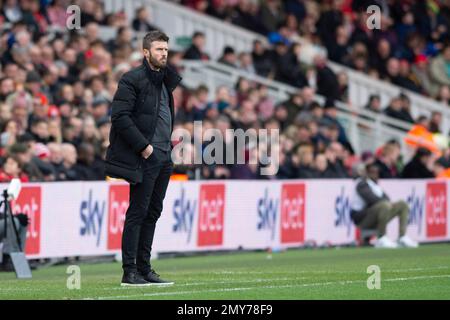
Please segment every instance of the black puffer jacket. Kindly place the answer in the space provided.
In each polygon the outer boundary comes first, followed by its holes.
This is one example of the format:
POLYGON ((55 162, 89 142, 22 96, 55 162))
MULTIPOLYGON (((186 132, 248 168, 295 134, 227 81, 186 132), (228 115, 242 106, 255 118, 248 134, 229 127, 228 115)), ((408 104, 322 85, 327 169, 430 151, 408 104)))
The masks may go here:
MULTIPOLYGON (((159 112, 161 87, 157 78, 159 74, 151 70, 147 60, 143 59, 142 65, 127 72, 120 79, 112 104, 110 143, 106 155, 106 175, 113 177, 122 178, 132 183, 140 182, 142 178, 141 164, 143 159, 140 153, 148 146, 154 135, 159 112)), ((181 81, 181 77, 174 71, 167 66, 161 75, 168 91, 170 103, 170 110, 172 117, 172 131, 174 122, 174 108, 172 92, 181 81)))

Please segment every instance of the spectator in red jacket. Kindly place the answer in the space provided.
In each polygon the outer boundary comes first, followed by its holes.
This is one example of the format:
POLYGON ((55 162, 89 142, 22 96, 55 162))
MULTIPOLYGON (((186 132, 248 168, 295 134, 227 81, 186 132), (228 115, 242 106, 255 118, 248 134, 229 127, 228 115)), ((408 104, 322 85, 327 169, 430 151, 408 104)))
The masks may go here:
POLYGON ((24 172, 23 174, 22 170, 19 165, 18 161, 11 156, 7 156, 0 170, 0 182, 8 182, 12 180, 14 178, 19 178, 21 182, 27 182, 29 181, 28 177, 24 172))

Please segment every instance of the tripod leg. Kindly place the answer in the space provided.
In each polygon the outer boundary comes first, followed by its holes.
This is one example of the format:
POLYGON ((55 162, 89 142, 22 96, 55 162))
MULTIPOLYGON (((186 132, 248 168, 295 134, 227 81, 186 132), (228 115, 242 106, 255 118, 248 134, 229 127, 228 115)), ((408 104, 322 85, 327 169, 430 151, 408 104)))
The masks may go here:
POLYGON ((13 217, 11 218, 13 227, 16 237, 17 242, 19 249, 19 251, 23 251, 25 249, 23 248, 22 247, 21 241, 20 239, 16 224, 13 217))
POLYGON ((16 238, 19 249, 19 251, 23 251, 22 248, 21 241, 18 232, 16 224, 14 220, 14 216, 13 214, 8 202, 7 206, 7 210, 9 213, 11 217, 11 221, 16 238))
POLYGON ((6 201, 1 201, 0 203, 0 207, 3 203, 5 207, 4 208, 4 226, 3 239, 6 239, 7 237, 7 215, 8 211, 7 211, 8 209, 6 203, 6 201))
MULTIPOLYGON (((7 226, 6 225, 7 221, 6 220, 6 214, 5 217, 4 217, 2 222, 0 219, 0 222, 4 224, 4 229, 2 233, 2 235, 0 235, 0 265, 4 264, 3 263, 3 255, 4 245, 3 241, 5 241, 7 236, 6 231, 7 226)), ((0 207, 5 202, 3 201, 0 202, 0 207)))

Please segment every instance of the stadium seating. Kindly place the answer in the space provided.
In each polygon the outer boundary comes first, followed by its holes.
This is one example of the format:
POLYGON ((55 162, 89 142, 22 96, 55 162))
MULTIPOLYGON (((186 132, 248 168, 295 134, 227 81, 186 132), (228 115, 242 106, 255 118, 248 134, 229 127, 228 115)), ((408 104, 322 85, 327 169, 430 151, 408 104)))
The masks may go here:
MULTIPOLYGON (((81 48, 77 59, 88 63, 82 67, 72 65, 70 72, 76 69, 83 78, 84 83, 77 83, 78 90, 91 81, 99 88, 93 93, 88 90, 87 95, 96 94, 94 101, 78 97, 82 105, 91 103, 95 111, 89 111, 89 120, 76 116, 67 119, 69 127, 60 129, 63 139, 76 146, 75 153, 91 153, 90 147, 85 145, 80 149, 83 141, 79 128, 93 123, 99 133, 102 126, 102 138, 98 142, 98 133, 87 133, 94 142, 95 163, 87 166, 83 163, 67 163, 71 170, 63 169, 63 178, 55 178, 55 164, 45 164, 51 154, 46 146, 48 138, 36 138, 38 129, 34 130, 29 122, 27 128, 19 127, 20 143, 11 149, 14 155, 26 152, 24 143, 29 143, 34 153, 33 163, 42 173, 38 175, 27 167, 23 176, 24 181, 95 179, 103 180, 102 171, 103 152, 108 143, 107 101, 111 99, 118 79, 123 72, 140 63, 139 46, 145 31, 128 29, 136 20, 136 13, 141 6, 150 10, 152 26, 144 21, 145 28, 161 28, 171 36, 172 63, 184 76, 183 86, 178 92, 178 127, 188 126, 192 116, 187 109, 195 98, 195 91, 206 83, 208 94, 207 108, 214 106, 215 93, 223 84, 231 94, 231 99, 236 96, 241 100, 232 106, 237 111, 243 98, 248 92, 242 93, 235 89, 241 79, 248 83, 257 96, 267 89, 268 108, 277 107, 271 111, 281 126, 282 138, 294 145, 283 151, 287 156, 287 162, 296 161, 296 153, 304 142, 296 140, 295 135, 306 126, 319 127, 319 133, 312 133, 311 128, 307 128, 309 139, 322 139, 323 132, 337 126, 339 130, 339 142, 349 154, 341 155, 339 160, 345 163, 346 178, 354 175, 357 165, 363 163, 363 155, 369 153, 378 158, 386 142, 394 140, 399 144, 403 160, 397 169, 397 178, 401 176, 401 166, 408 161, 418 144, 410 141, 424 138, 411 134, 412 124, 423 126, 423 132, 433 140, 433 148, 442 149, 443 161, 446 167, 449 162, 448 135, 450 113, 443 105, 435 101, 329 61, 323 67, 325 77, 330 77, 339 88, 338 92, 332 87, 333 96, 320 84, 316 83, 321 67, 315 59, 325 52, 324 48, 299 38, 301 57, 293 67, 305 68, 314 75, 307 78, 306 88, 311 87, 313 105, 318 104, 322 107, 337 107, 337 118, 325 121, 321 117, 311 122, 311 110, 289 114, 290 119, 280 120, 275 110, 282 116, 283 109, 289 109, 290 99, 306 99, 302 90, 275 74, 275 79, 255 75, 250 69, 231 67, 216 61, 228 49, 232 55, 249 54, 254 48, 254 41, 260 41, 270 55, 286 48, 273 47, 268 39, 260 34, 221 21, 169 1, 151 0, 134 1, 116 0, 104 0, 97 10, 103 10, 103 20, 99 20, 85 8, 82 26, 77 37, 71 38, 64 22, 57 19, 58 5, 47 8, 55 22, 44 27, 50 38, 62 38, 62 45, 70 39, 68 54, 57 65, 63 69, 67 67, 67 60, 74 53, 73 48, 81 48), (179 60, 191 43, 191 37, 195 31, 205 32, 205 50, 210 59, 206 61, 179 60), (390 105, 384 111, 371 109, 368 100, 377 95, 381 106, 390 105), (387 109, 396 107, 401 102, 401 118, 386 114, 387 109), (432 117, 433 128, 425 128, 432 117), (111 63, 99 63, 102 59, 111 63), (31 144, 37 139, 38 145, 31 144)), ((52 95, 36 93, 42 104, 48 105, 50 117, 49 121, 57 125, 58 113, 70 106, 53 87, 52 95)), ((37 76, 33 71, 28 74, 26 84, 39 82, 45 73, 40 69, 37 76)), ((319 148, 315 140, 314 144, 314 155, 319 156, 326 151, 323 146, 319 148)), ((199 175, 191 173, 188 178, 218 178, 213 174, 199 175)), ((2 27, 5 34, 9 33, 14 24, 6 22, 2 27)), ((257 111, 265 106, 261 97, 253 107, 257 111)), ((74 89, 71 85, 64 85, 68 98, 74 89)), ((8 173, 0 172, 1 181, 6 181, 10 178, 8 173)), ((17 95, 12 94, 6 104, 16 103, 17 95)), ((292 163, 289 170, 298 171, 298 163, 292 163)), ((5 147, 2 151, 5 163, 9 150, 5 147)), ((268 118, 257 120, 258 125, 265 125, 268 118)), ((294 174, 277 176, 293 178, 303 176, 294 174)), ((234 128, 239 119, 235 117, 230 120, 234 128)), ((186 175, 185 169, 176 174, 186 175)), ((75 112, 79 112, 80 105, 76 105, 75 112)), ((309 103, 300 107, 309 109, 309 103)), ((12 57, 6 56, 5 61, 10 61, 12 57)), ((15 144, 10 139, 8 146, 15 144)))

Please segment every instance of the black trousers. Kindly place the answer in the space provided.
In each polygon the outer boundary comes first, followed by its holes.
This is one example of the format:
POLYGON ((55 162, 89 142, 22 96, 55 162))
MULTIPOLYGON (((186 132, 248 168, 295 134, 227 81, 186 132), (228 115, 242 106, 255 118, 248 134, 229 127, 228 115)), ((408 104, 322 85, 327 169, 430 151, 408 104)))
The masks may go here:
POLYGON ((142 183, 130 185, 129 207, 127 209, 122 238, 122 266, 125 273, 134 271, 138 271, 144 274, 149 272, 151 268, 150 262, 151 252, 155 230, 156 223, 160 216, 163 209, 163 202, 173 168, 173 163, 171 159, 171 151, 164 151, 155 147, 153 153, 143 163, 143 179, 142 183))

